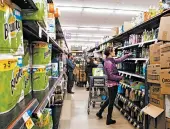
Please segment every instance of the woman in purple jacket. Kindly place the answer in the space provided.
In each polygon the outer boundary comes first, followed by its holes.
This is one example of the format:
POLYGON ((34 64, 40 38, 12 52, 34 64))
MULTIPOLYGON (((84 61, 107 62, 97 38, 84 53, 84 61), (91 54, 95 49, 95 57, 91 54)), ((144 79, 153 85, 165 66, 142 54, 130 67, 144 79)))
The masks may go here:
POLYGON ((115 52, 114 48, 108 47, 105 51, 106 59, 104 63, 104 67, 105 73, 107 77, 107 81, 108 91, 109 97, 102 106, 98 113, 96 114, 99 119, 100 119, 102 118, 102 114, 105 108, 108 106, 108 112, 106 124, 108 125, 117 123, 116 122, 116 120, 112 120, 112 114, 114 102, 117 94, 119 81, 122 80, 122 76, 119 76, 118 70, 117 69, 116 64, 120 63, 130 56, 131 54, 132 53, 127 54, 123 57, 116 59, 112 58, 115 57, 115 52))

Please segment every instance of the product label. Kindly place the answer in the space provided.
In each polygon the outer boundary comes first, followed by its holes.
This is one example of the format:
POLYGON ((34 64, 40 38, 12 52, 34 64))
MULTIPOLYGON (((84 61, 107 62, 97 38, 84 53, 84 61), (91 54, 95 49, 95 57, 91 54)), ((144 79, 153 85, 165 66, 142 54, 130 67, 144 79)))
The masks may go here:
POLYGON ((45 68, 33 68, 33 72, 38 73, 40 73, 45 72, 45 68))
POLYGON ((48 50, 48 51, 44 53, 44 59, 51 55, 51 50, 48 50))
POLYGON ((31 118, 29 118, 26 122, 25 124, 27 128, 28 129, 32 129, 34 125, 34 124, 31 118))
POLYGON ((34 48, 47 48, 47 45, 49 44, 43 43, 35 43, 34 46, 34 48))
POLYGON ((0 71, 8 71, 14 69, 17 65, 17 59, 11 59, 9 60, 0 60, 0 71))

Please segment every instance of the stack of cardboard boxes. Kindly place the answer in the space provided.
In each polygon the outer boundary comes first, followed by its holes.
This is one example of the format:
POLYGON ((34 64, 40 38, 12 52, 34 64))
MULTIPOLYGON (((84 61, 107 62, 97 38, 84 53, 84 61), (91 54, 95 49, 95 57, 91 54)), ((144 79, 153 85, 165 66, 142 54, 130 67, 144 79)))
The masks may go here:
POLYGON ((144 112, 150 116, 151 116, 149 124, 149 129, 169 129, 170 127, 170 44, 169 42, 165 42, 164 41, 170 41, 170 28, 169 24, 170 18, 169 16, 165 17, 162 17, 161 19, 158 36, 158 40, 163 41, 161 42, 156 43, 152 45, 150 45, 150 65, 148 65, 147 76, 147 81, 149 82, 150 90, 150 101, 148 105, 143 109, 144 112))

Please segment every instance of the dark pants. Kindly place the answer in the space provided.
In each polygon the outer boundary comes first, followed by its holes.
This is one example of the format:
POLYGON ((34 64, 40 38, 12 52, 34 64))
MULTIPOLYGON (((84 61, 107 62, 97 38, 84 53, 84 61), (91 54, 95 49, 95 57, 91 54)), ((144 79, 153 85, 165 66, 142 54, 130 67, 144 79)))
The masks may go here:
POLYGON ((116 86, 112 87, 108 87, 108 93, 109 97, 102 106, 100 110, 99 111, 99 112, 101 115, 107 106, 108 106, 108 112, 107 119, 111 119, 112 117, 113 108, 115 99, 117 94, 118 88, 119 87, 116 86))
POLYGON ((72 88, 74 83, 73 72, 67 72, 68 79, 67 86, 67 92, 72 92, 72 88))

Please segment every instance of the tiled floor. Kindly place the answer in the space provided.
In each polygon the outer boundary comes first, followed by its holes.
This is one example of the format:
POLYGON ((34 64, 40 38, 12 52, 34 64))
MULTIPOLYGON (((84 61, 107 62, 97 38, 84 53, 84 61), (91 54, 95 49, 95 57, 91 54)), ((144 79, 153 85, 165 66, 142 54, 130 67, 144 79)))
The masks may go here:
POLYGON ((99 109, 99 105, 96 105, 96 107, 91 109, 90 115, 87 114, 87 109, 88 95, 89 91, 88 93, 84 88, 75 87, 74 92, 75 90, 75 94, 73 95, 68 94, 65 96, 64 105, 63 105, 61 117, 60 122, 59 129, 133 129, 133 125, 132 127, 128 122, 120 113, 116 108, 114 108, 113 117, 117 122, 115 125, 111 125, 107 126, 105 123, 106 121, 106 117, 107 111, 103 114, 104 118, 102 120, 98 120, 95 115, 96 113, 99 109))

